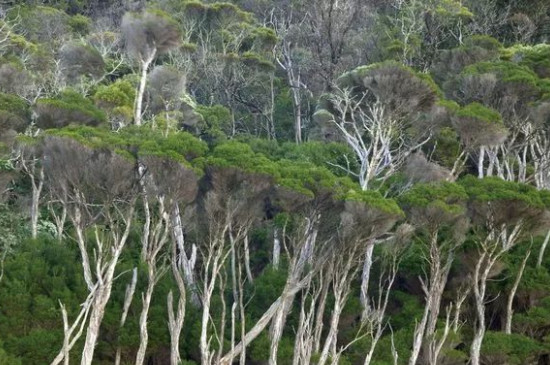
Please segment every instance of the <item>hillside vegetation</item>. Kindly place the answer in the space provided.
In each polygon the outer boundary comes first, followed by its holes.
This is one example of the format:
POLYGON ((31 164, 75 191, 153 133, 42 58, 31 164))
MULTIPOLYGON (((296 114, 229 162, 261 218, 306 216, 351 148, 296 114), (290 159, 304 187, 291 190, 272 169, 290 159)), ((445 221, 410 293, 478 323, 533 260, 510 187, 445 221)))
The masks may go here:
POLYGON ((90 364, 183 365, 277 364, 450 365, 550 365, 550 138, 550 2, 545 0, 235 0, 224 2, 205 0, 5 0, 0 2, 0 365, 90 364))

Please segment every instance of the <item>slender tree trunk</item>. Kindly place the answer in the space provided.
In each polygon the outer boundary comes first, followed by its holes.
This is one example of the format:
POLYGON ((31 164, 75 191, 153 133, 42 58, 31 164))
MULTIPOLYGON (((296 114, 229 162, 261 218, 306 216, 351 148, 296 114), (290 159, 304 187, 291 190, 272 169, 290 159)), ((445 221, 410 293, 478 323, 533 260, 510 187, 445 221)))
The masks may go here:
MULTIPOLYGON (((300 81, 298 77, 296 81, 293 75, 289 75, 289 79, 291 82, 291 88, 293 109, 294 119, 295 141, 298 144, 302 143, 302 129, 301 106, 300 81)), ((294 73, 291 71, 292 74, 294 73)))
POLYGON ((92 309, 88 326, 83 350, 82 352, 81 365, 92 365, 94 353, 100 328, 105 311, 105 308, 110 297, 112 283, 106 285, 104 284, 99 286, 97 294, 92 303, 92 309))
POLYGON ((244 247, 245 265, 245 269, 248 281, 253 284, 253 278, 250 266, 250 251, 248 235, 247 234, 244 238, 244 242, 243 243, 244 247))
POLYGON ((186 252, 185 239, 179 206, 176 202, 172 212, 172 231, 174 240, 177 246, 178 260, 178 264, 183 271, 183 277, 187 286, 191 292, 191 301, 196 307, 200 306, 200 300, 197 291, 194 270, 196 259, 196 246, 193 245, 193 251, 190 258, 186 252))
POLYGON ((363 310, 362 315, 363 320, 367 317, 370 310, 368 290, 371 270, 373 263, 373 256, 374 242, 367 245, 366 252, 363 267, 361 278, 361 284, 360 301, 363 310))
POLYGON ((137 126, 140 126, 142 123, 142 113, 143 99, 145 91, 147 79, 148 69, 150 65, 154 59, 156 55, 156 50, 154 50, 149 57, 141 61, 140 65, 141 71, 140 81, 138 91, 135 102, 135 108, 134 121, 137 126))
POLYGON ((311 276, 307 276, 293 287, 289 287, 285 286, 282 293, 271 305, 264 313, 262 316, 246 334, 239 344, 238 344, 229 352, 220 359, 220 365, 230 365, 235 357, 236 357, 258 336, 259 336, 278 312, 283 304, 286 297, 290 296, 294 297, 298 291, 302 290, 306 286, 308 285, 311 279, 311 276))
POLYGON ((38 175, 38 182, 37 184, 36 179, 32 173, 31 176, 32 190, 31 213, 31 235, 33 239, 37 237, 38 229, 39 208, 39 204, 42 190, 44 181, 44 169, 40 168, 38 175))
POLYGON ((485 317, 485 298, 487 279, 494 262, 491 258, 487 258, 487 253, 483 253, 476 265, 474 273, 474 281, 473 285, 476 315, 477 319, 470 351, 470 361, 471 365, 480 365, 481 346, 486 332, 485 317))
POLYGON ((519 270, 515 281, 511 289, 508 297, 506 310, 505 333, 510 335, 512 332, 513 304, 513 301, 523 274, 528 260, 531 253, 531 251, 528 251, 523 260, 519 270))
MULTIPOLYGON (((129 309, 131 305, 135 291, 137 283, 137 268, 134 268, 133 271, 131 283, 126 287, 125 298, 124 302, 123 309, 119 326, 119 329, 122 329, 124 327, 129 309)), ((118 345, 115 357, 115 365, 120 365, 121 357, 121 349, 118 345)))
POLYGON ((65 306, 60 302, 64 327, 64 334, 63 347, 55 358, 50 365, 57 365, 64 361, 64 364, 69 364, 69 359, 70 351, 75 344, 80 338, 82 336, 89 312, 91 304, 95 291, 92 291, 89 295, 86 301, 81 306, 79 314, 71 326, 70 328, 68 325, 68 317, 65 306), (77 330, 76 334, 72 334, 77 330))
POLYGON ((179 291, 179 298, 176 313, 174 313, 172 291, 169 292, 167 300, 168 309, 170 341, 171 348, 170 361, 170 365, 177 365, 180 363, 181 359, 179 348, 179 341, 184 322, 186 306, 186 291, 184 279, 181 274, 177 262, 177 252, 176 243, 174 242, 172 249, 171 266, 173 275, 179 291))
POLYGON ((140 334, 140 343, 136 357, 135 365, 143 365, 145 358, 148 342, 148 330, 147 326, 148 314, 156 279, 156 274, 154 270, 149 263, 148 276, 148 283, 145 295, 142 292, 142 310, 140 316, 139 322, 140 334))
POLYGON ((484 160, 485 150, 485 146, 481 146, 479 150, 478 167, 478 178, 483 178, 484 176, 484 160))
POLYGON ((537 268, 539 268, 541 267, 545 252, 546 249, 550 240, 550 231, 549 229, 541 247, 537 261, 537 268))
MULTIPOLYGON (((306 263, 310 263, 313 258, 313 252, 315 247, 318 230, 317 224, 320 217, 317 217, 310 221, 309 220, 306 229, 306 236, 304 245, 301 248, 300 253, 296 260, 296 262, 290 269, 289 276, 287 280, 286 287, 294 287, 301 277, 304 271, 306 263)), ((279 309, 273 319, 270 332, 270 348, 269 365, 277 365, 277 354, 285 323, 292 306, 296 294, 285 297, 279 309)))
MULTIPOLYGON (((134 213, 134 201, 124 220, 126 225, 125 229, 121 237, 113 245, 110 249, 112 257, 108 261, 103 268, 98 263, 97 282, 97 290, 92 302, 90 318, 81 359, 81 365, 92 365, 94 352, 101 324, 105 311, 106 306, 110 298, 114 279, 115 270, 121 254, 130 233, 131 219, 134 213)), ((96 240, 99 248, 103 247, 104 243, 100 241, 96 229, 96 240)), ((102 256, 107 255, 98 248, 98 262, 101 262, 102 256)), ((111 224, 115 223, 111 219, 111 224)))
POLYGON ((420 322, 416 325, 414 333, 413 345, 411 353, 408 364, 411 365, 415 365, 417 361, 422 345, 429 313, 429 309, 431 306, 431 298, 429 294, 426 297, 427 302, 425 304, 425 308, 420 322))
MULTIPOLYGON (((319 365, 324 365, 328 359, 329 353, 331 349, 335 348, 336 344, 338 331, 338 327, 342 310, 342 306, 343 302, 342 293, 335 293, 336 298, 334 304, 328 331, 324 346, 322 350, 320 358, 318 362, 319 365)), ((337 355, 333 351, 332 356, 337 355)))
MULTIPOLYGON (((275 227, 273 233, 273 246, 272 261, 274 269, 276 270, 279 268, 280 256, 281 248, 278 228, 275 227)), ((550 235, 550 230, 549 233, 550 235)))

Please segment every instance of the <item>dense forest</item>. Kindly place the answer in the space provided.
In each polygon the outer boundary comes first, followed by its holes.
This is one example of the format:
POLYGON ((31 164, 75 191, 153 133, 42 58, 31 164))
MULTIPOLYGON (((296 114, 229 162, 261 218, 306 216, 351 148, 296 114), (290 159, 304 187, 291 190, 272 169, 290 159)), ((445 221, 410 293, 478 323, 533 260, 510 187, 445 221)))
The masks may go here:
POLYGON ((431 365, 550 364, 550 146, 550 0, 265 0, 0 0, 0 364, 128 364, 145 365, 316 364, 431 365))

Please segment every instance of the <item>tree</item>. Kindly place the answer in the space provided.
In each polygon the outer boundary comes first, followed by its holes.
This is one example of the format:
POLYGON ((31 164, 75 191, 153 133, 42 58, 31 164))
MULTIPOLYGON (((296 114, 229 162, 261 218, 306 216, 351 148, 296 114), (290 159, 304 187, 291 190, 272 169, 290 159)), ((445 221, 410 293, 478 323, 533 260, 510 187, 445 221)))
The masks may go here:
POLYGON ((476 326, 470 350, 470 359, 473 365, 479 365, 481 349, 486 330, 485 315, 486 306, 487 284, 496 263, 525 236, 534 235, 546 226, 547 199, 533 187, 504 181, 497 178, 491 178, 479 179, 469 176, 459 182, 464 188, 469 196, 468 203, 469 214, 475 228, 476 242, 479 252, 472 275, 472 282, 476 315, 476 326))
POLYGON ((64 91, 56 97, 52 98, 46 98, 38 99, 35 106, 35 111, 37 115, 36 125, 41 128, 46 129, 63 127, 73 123, 87 125, 96 126, 106 121, 106 117, 104 113, 94 105, 92 101, 75 91, 69 89, 64 91))
MULTIPOLYGON (((212 322, 211 303, 214 290, 218 284, 222 293, 224 288, 224 272, 226 259, 230 258, 230 271, 234 304, 243 303, 240 298, 243 294, 237 282, 237 254, 242 244, 246 244, 246 238, 252 225, 261 215, 265 195, 270 187, 270 181, 267 177, 257 174, 251 174, 232 167, 217 167, 213 166, 206 171, 206 182, 210 187, 206 193, 199 202, 199 207, 202 217, 201 221, 205 224, 203 243, 201 250, 203 264, 200 277, 202 282, 201 295, 202 314, 200 340, 201 364, 207 365, 213 362, 220 363, 223 352, 223 336, 226 323, 223 316, 218 330, 214 329, 214 333, 219 333, 217 340, 220 344, 216 355, 211 348, 212 336, 210 327, 216 325, 212 322)), ((236 344, 232 343, 231 352, 236 344)))
MULTIPOLYGON (((81 365, 91 365, 94 351, 107 304, 111 295, 113 282, 117 265, 128 238, 133 221, 137 196, 134 164, 108 150, 94 151, 71 140, 51 137, 44 140, 42 163, 46 179, 53 195, 57 197, 65 207, 75 230, 76 239, 81 255, 84 278, 90 295, 85 302, 84 309, 89 305, 88 323, 81 361, 81 365), (95 252, 94 256, 90 258, 88 232, 92 229, 95 252)), ((60 356, 67 358, 69 349, 76 342, 72 340, 65 343, 60 356)), ((84 323, 87 320, 85 316, 76 318, 84 323)))
POLYGON ((104 76, 105 63, 102 56, 99 51, 89 46, 83 44, 73 43, 66 43, 60 50, 60 56, 61 68, 64 75, 68 82, 74 85, 87 77, 93 80, 97 80, 104 76))
POLYGON ((371 189, 379 180, 383 181, 396 172, 410 154, 428 141, 431 136, 431 125, 422 125, 422 117, 424 113, 429 113, 434 105, 437 96, 432 83, 418 76, 411 70, 393 63, 382 63, 358 68, 351 72, 343 75, 338 81, 342 89, 328 96, 321 104, 315 116, 320 124, 328 124, 336 129, 336 137, 341 137, 355 153, 359 166, 359 171, 350 171, 343 166, 349 173, 357 177, 363 190, 371 189), (418 133, 407 134, 410 129, 418 133))
POLYGON ((453 183, 442 182, 429 184, 418 184, 404 194, 400 200, 410 222, 414 224, 421 238, 422 254, 429 268, 426 275, 420 279, 422 290, 424 294, 425 306, 421 320, 417 323, 414 333, 413 349, 409 359, 409 365, 416 365, 421 349, 424 348, 423 355, 427 363, 433 365, 438 363, 439 354, 446 339, 444 335, 438 339, 436 329, 443 294, 457 250, 465 240, 468 228, 468 222, 465 203, 468 197, 464 189, 460 186, 453 183))
POLYGON ((499 113, 478 103, 472 103, 459 110, 456 114, 456 118, 452 121, 454 125, 467 149, 472 150, 478 149, 477 169, 479 178, 483 178, 485 175, 492 176, 495 168, 499 171, 499 175, 502 176, 503 172, 497 160, 498 147, 506 140, 508 132, 502 122, 502 118, 499 113), (485 168, 485 156, 486 152, 489 156, 489 166, 485 168))
MULTIPOLYGON (((142 309, 140 317, 140 344, 136 358, 136 364, 144 364, 148 340, 148 332, 147 328, 148 314, 155 286, 168 269, 164 264, 159 264, 159 260, 167 258, 172 250, 165 251, 165 247, 169 241, 172 230, 170 214, 173 210, 175 204, 182 203, 190 203, 197 193, 196 178, 192 171, 171 160, 162 160, 157 157, 145 157, 139 163, 144 167, 142 175, 142 198, 144 202, 145 217, 144 228, 142 234, 142 245, 141 260, 147 264, 147 287, 146 292, 142 294, 142 309)), ((173 342, 172 347, 173 357, 179 358, 179 351, 173 342)), ((172 339, 178 345, 179 332, 171 332, 172 339)), ((176 324, 176 328, 181 328, 181 324, 176 324)), ((184 295, 180 289, 180 295, 184 295)))
POLYGON ((147 79, 148 69, 157 56, 177 46, 180 41, 180 33, 176 22, 163 12, 150 10, 140 14, 128 13, 123 16, 121 27, 125 42, 127 52, 138 62, 140 73, 140 80, 135 101, 134 112, 134 123, 138 126, 142 124, 142 111, 143 101, 147 79))

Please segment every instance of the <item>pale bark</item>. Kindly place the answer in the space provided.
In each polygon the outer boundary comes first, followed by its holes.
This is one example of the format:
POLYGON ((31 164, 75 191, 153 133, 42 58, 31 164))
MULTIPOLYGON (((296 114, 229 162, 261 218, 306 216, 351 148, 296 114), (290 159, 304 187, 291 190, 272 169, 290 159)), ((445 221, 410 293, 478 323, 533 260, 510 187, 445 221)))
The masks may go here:
POLYGON ((47 205, 51 216, 53 217, 56 227, 56 238, 60 241, 61 241, 63 237, 64 229, 67 218, 67 210, 65 205, 61 205, 61 212, 59 215, 55 210, 55 209, 53 205, 54 201, 49 201, 47 205))
POLYGON ((431 306, 431 297, 428 295, 426 295, 427 302, 425 304, 425 308, 420 322, 416 324, 413 339, 413 345, 410 357, 409 358, 409 365, 415 365, 417 361, 423 341, 427 322, 429 313, 429 309, 431 306))
POLYGON ((114 278, 115 270, 129 235, 135 208, 135 199, 130 202, 126 212, 118 215, 119 222, 107 212, 106 213, 109 224, 112 227, 123 224, 124 228, 122 233, 111 231, 111 243, 107 242, 99 235, 97 225, 95 229, 96 253, 96 271, 95 275, 96 279, 97 290, 92 302, 90 318, 83 349, 81 361, 81 365, 91 365, 93 360, 93 356, 106 306, 110 298, 114 278))
POLYGON ((140 72, 141 70, 140 81, 135 102, 134 121, 137 126, 140 126, 142 123, 142 112, 143 100, 146 86, 148 70, 151 64, 156 56, 156 49, 153 49, 149 57, 145 58, 140 61, 140 72))
POLYGON ((179 206, 176 202, 173 208, 172 215, 172 223, 171 225, 173 238, 177 245, 178 257, 178 264, 182 270, 185 283, 191 292, 191 302, 196 306, 200 306, 200 300, 197 291, 194 269, 196 261, 197 249, 195 245, 192 246, 192 252, 189 258, 186 251, 185 239, 179 206))
POLYGON ((480 146, 479 150, 478 163, 478 178, 483 178, 484 176, 484 162, 485 150, 485 146, 480 146))
POLYGON ((292 14, 282 16, 278 17, 272 12, 270 21, 279 37, 280 41, 276 54, 276 60, 279 65, 285 72, 288 83, 290 87, 294 120, 294 126, 295 142, 298 144, 302 143, 302 113, 301 115, 302 98, 301 89, 305 86, 302 82, 300 68, 296 64, 293 55, 293 47, 292 42, 288 40, 288 35, 292 20, 292 14))
POLYGON ((540 250, 539 255, 537 261, 537 268, 540 268, 542 264, 543 258, 544 260, 544 255, 549 242, 550 242, 550 229, 547 233, 540 250))
POLYGON ((232 363, 233 359, 239 355, 255 338, 261 334, 275 315, 279 310, 285 300, 286 297, 291 296, 295 296, 297 292, 301 290, 308 285, 311 279, 311 275, 306 275, 302 280, 293 287, 289 287, 285 286, 282 293, 271 305, 264 313, 262 316, 246 334, 239 344, 235 345, 232 350, 224 355, 220 360, 220 365, 228 365, 232 363))
MULTIPOLYGON (((287 280, 286 287, 293 287, 302 278, 306 263, 311 263, 314 257, 314 253, 318 231, 318 226, 320 215, 312 219, 306 219, 307 223, 305 229, 305 242, 301 245, 298 256, 292 263, 289 268, 289 272, 287 280)), ((283 302, 279 308, 272 321, 270 332, 270 353, 268 361, 270 365, 277 365, 277 354, 285 323, 295 297, 295 294, 284 297, 283 302)))
POLYGON ((415 329, 413 346, 409 360, 409 365, 415 365, 423 345, 426 350, 425 356, 428 360, 428 364, 433 364, 430 359, 434 358, 432 351, 436 346, 436 329, 440 308, 443 293, 454 258, 454 251, 457 245, 453 242, 440 242, 437 229, 431 234, 430 241, 429 254, 426 258, 430 266, 429 277, 424 279, 420 279, 425 299, 425 306, 422 318, 415 329), (445 256, 444 253, 445 249, 449 250, 445 256))
POLYGON ((373 259, 374 241, 367 245, 361 278, 360 298, 360 302, 363 309, 362 314, 362 318, 365 319, 368 315, 370 311, 369 296, 368 291, 370 278, 370 274, 373 263, 373 259))
POLYGON ((474 270, 473 287, 476 313, 477 317, 476 325, 470 351, 470 361, 472 365, 480 365, 481 345, 486 332, 485 315, 485 303, 487 284, 488 279, 491 271, 498 259, 515 245, 518 239, 524 223, 520 221, 509 232, 509 228, 505 224, 498 230, 491 230, 482 242, 480 242, 482 251, 474 270))
POLYGON ((338 330, 341 314, 350 292, 350 286, 357 272, 355 268, 356 258, 355 259, 356 250, 353 248, 351 252, 336 252, 332 284, 334 300, 333 308, 328 330, 318 363, 319 365, 323 365, 327 362, 329 355, 334 359, 340 355, 336 350, 338 330))
POLYGON ((275 270, 279 269, 280 258, 281 246, 279 236, 278 228, 274 228, 273 233, 273 244, 272 263, 275 270))
POLYGON ((184 279, 180 271, 178 263, 176 243, 174 242, 172 246, 171 266, 173 275, 177 285, 179 293, 179 297, 176 312, 175 314, 174 312, 172 291, 170 291, 167 298, 168 312, 168 321, 170 337, 170 348, 171 346, 170 361, 170 365, 178 365, 181 359, 179 348, 180 337, 184 322, 186 306, 186 291, 184 279))
MULTIPOLYGON (((145 360, 146 351, 148 343, 148 327, 147 329, 148 314, 153 293, 155 287, 160 278, 165 274, 165 267, 157 268, 157 257, 167 242, 170 229, 169 215, 165 210, 163 197, 158 197, 158 220, 151 231, 149 224, 145 226, 146 232, 150 236, 142 241, 147 242, 146 251, 141 251, 147 265, 148 281, 147 288, 145 294, 142 293, 142 309, 139 320, 140 334, 140 345, 136 357, 136 365, 142 365, 145 360)), ((151 214, 148 214, 148 217, 151 221, 151 214)))
MULTIPOLYGON (((124 327, 131 304, 133 300, 134 295, 137 283, 137 268, 133 269, 132 279, 129 285, 127 285, 125 293, 125 298, 123 306, 123 309, 119 326, 119 329, 122 329, 124 327)), ((121 360, 121 350, 118 346, 115 357, 115 365, 119 365, 121 360)))
POLYGON ((513 305, 513 301, 516 293, 523 274, 528 260, 532 251, 528 251, 523 260, 515 280, 508 296, 506 311, 505 330, 505 334, 511 334, 512 332, 513 305))
POLYGON ((472 365, 480 365, 481 346, 486 332, 485 315, 485 303, 487 279, 488 279, 490 271, 498 258, 493 256, 484 251, 476 264, 474 275, 474 281, 473 285, 476 316, 477 321, 474 330, 474 337, 472 341, 470 352, 470 361, 472 365))
POLYGON ((51 365, 57 365, 64 361, 64 364, 69 364, 69 355, 72 348, 82 335, 84 330, 93 297, 96 291, 92 291, 86 300, 81 306, 80 313, 69 328, 68 317, 65 306, 61 303, 60 304, 62 315, 64 331, 64 339, 62 348, 56 358, 52 361, 51 365), (77 332, 73 335, 74 331, 78 331, 77 332))
POLYGON ((250 252, 248 235, 244 237, 243 247, 244 249, 245 267, 246 275, 249 282, 251 283, 255 280, 253 280, 252 272, 250 266, 250 252))
POLYGON ((385 314, 389 300, 389 295, 397 274, 397 270, 399 265, 399 260, 395 257, 390 264, 389 271, 384 280, 385 273, 382 273, 380 277, 378 286, 379 290, 379 294, 377 299, 369 309, 368 316, 362 321, 367 325, 371 341, 368 352, 365 357, 364 365, 370 365, 377 345, 382 335, 387 323, 384 320, 385 314))
POLYGON ((364 105, 365 94, 360 98, 355 98, 350 90, 339 90, 339 94, 332 96, 332 104, 335 110, 332 121, 339 131, 347 144, 354 152, 359 163, 359 172, 351 171, 349 167, 338 166, 352 175, 357 177, 362 190, 368 190, 373 180, 385 180, 397 171, 402 165, 410 154, 428 142, 431 136, 429 133, 423 140, 410 141, 402 138, 406 127, 405 121, 396 119, 387 112, 382 102, 378 101, 371 105, 364 105))
POLYGON ((31 237, 36 239, 38 231, 39 206, 40 199, 43 186, 44 182, 44 171, 41 167, 38 173, 38 184, 33 174, 30 174, 32 187, 31 215, 31 237))
POLYGON ((38 231, 39 207, 41 195, 44 184, 44 171, 43 167, 38 167, 38 159, 31 155, 32 160, 27 161, 22 150, 19 158, 22 169, 29 177, 31 181, 32 192, 31 193, 31 205, 30 209, 31 229, 31 236, 34 240, 37 237, 38 231))

